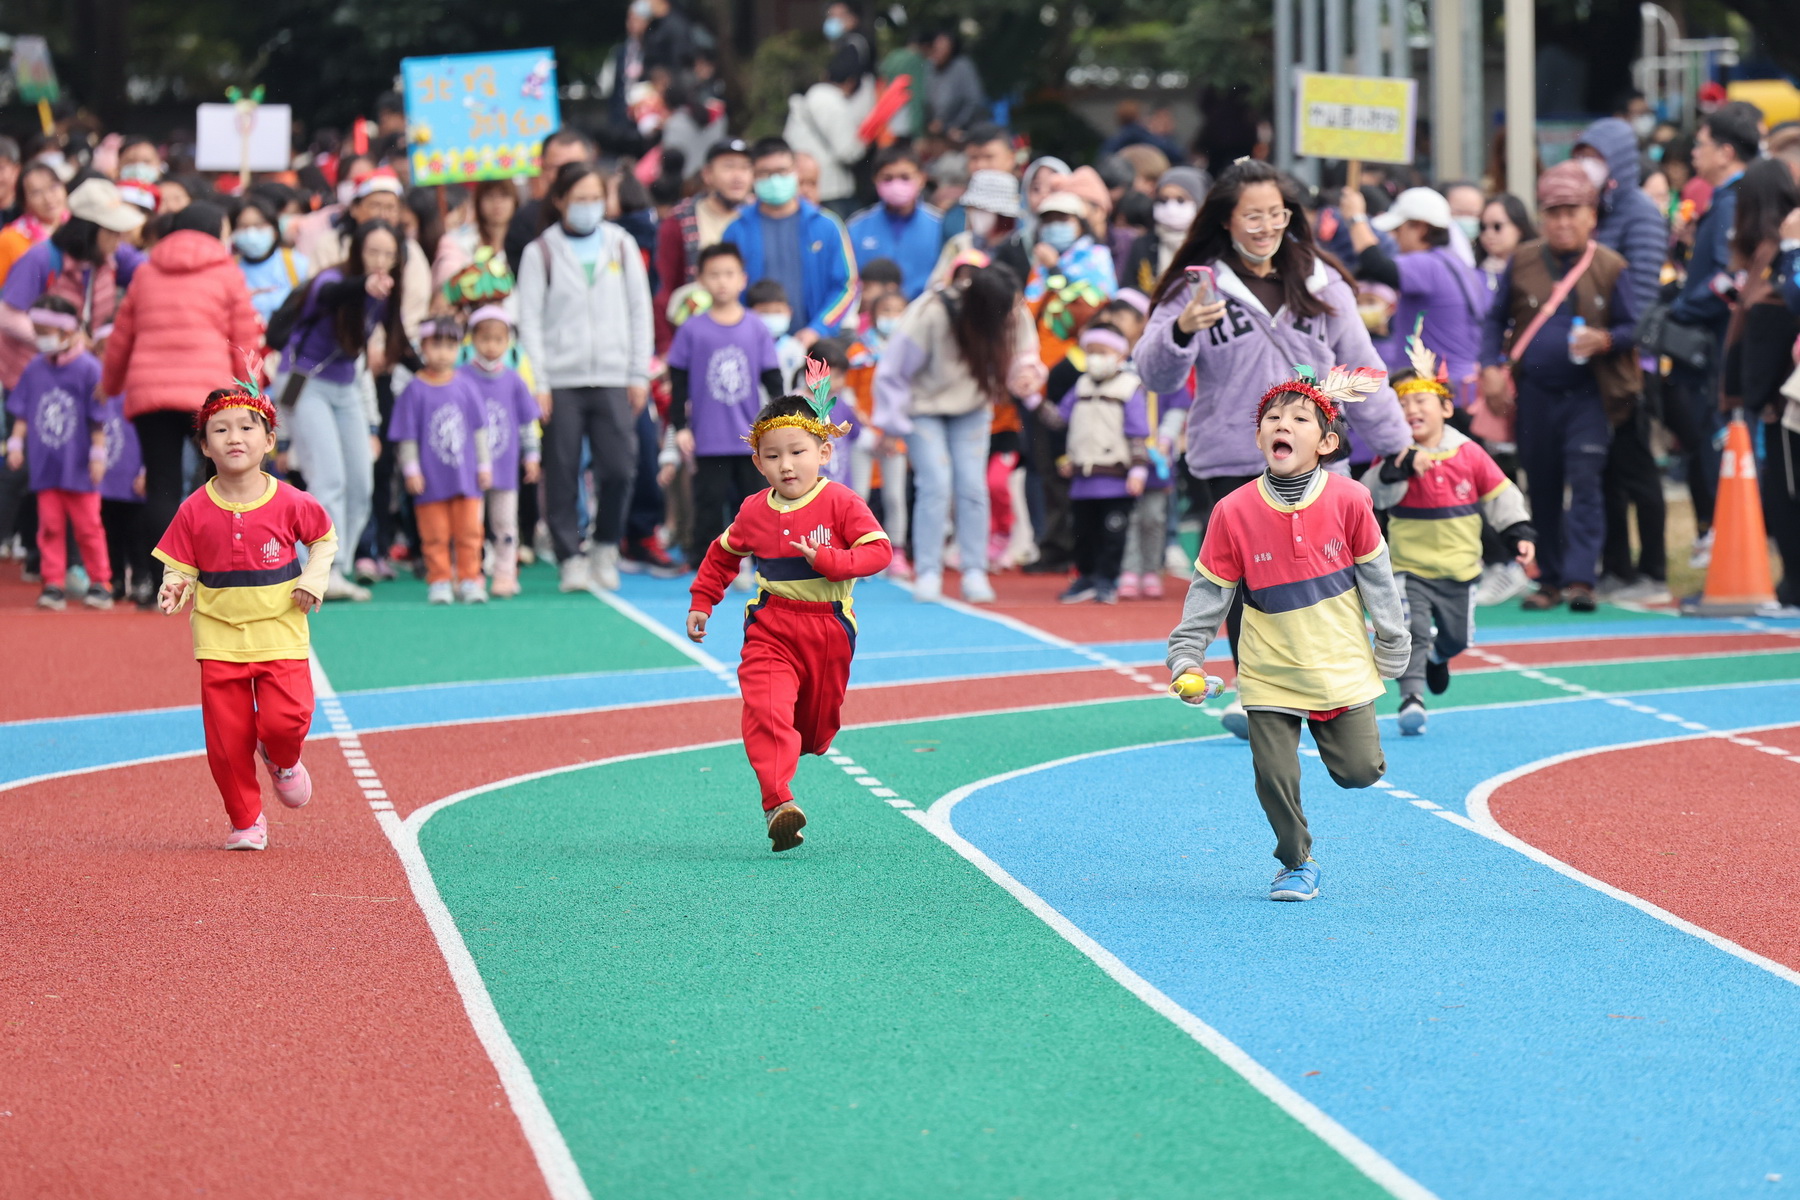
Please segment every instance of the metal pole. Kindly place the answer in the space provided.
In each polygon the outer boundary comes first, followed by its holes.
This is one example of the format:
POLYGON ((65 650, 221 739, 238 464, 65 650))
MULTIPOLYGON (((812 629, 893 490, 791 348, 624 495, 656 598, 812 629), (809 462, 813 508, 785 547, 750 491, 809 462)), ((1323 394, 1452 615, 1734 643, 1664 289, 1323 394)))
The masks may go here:
POLYGON ((1463 139, 1466 177, 1479 184, 1485 168, 1487 155, 1486 136, 1488 121, 1485 102, 1483 45, 1485 32, 1481 0, 1463 0, 1462 80, 1464 124, 1460 132, 1463 139))
POLYGON ((1385 73, 1383 67, 1381 0, 1355 0, 1354 18, 1355 30, 1355 51, 1356 73, 1365 76, 1379 76, 1385 73))
POLYGON ((1340 73, 1346 70, 1347 50, 1347 30, 1345 0, 1325 0, 1325 45, 1324 68, 1327 72, 1340 73))
POLYGON ((1535 52, 1535 23, 1534 0, 1504 0, 1505 29, 1506 169, 1506 189, 1520 198, 1529 210, 1535 210, 1536 161, 1535 52))
POLYGON ((1387 67, 1385 74, 1390 77, 1403 78, 1411 76, 1406 0, 1385 0, 1387 12, 1387 67))
MULTIPOLYGON (((1277 166, 1290 171, 1294 164, 1294 83, 1293 70, 1295 54, 1294 37, 1293 0, 1274 0, 1275 118, 1275 150, 1277 166)), ((1215 163, 1210 165, 1215 176, 1229 164, 1215 163)))
MULTIPOLYGON (((1319 55, 1320 49, 1320 6, 1323 0, 1299 0, 1301 7, 1299 62, 1306 71, 1320 71, 1319 55)), ((1296 173, 1316 188, 1319 178, 1318 159, 1307 158, 1296 163, 1296 173)))
POLYGON ((1432 88, 1433 174, 1439 180, 1459 179, 1464 175, 1462 59, 1462 0, 1433 0, 1430 17, 1432 35, 1430 75, 1432 88))

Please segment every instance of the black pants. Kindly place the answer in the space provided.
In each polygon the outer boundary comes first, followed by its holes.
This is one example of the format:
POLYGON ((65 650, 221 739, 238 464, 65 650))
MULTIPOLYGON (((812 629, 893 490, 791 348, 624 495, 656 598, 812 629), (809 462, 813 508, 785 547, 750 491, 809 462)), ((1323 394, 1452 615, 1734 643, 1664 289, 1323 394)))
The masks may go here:
POLYGON ((1662 478, 1649 442, 1649 419, 1639 405, 1623 425, 1615 429, 1602 479, 1606 519, 1605 539, 1602 559, 1603 571, 1629 584, 1644 576, 1660 583, 1667 580, 1665 537, 1666 507, 1662 491, 1662 478), (1629 536, 1631 508, 1635 507, 1640 550, 1634 567, 1629 536))
POLYGON ((1117 583, 1129 530, 1129 518, 1136 498, 1126 496, 1089 499, 1075 499, 1070 502, 1074 536, 1074 564, 1079 576, 1112 585, 1117 583))
POLYGON ((690 537, 686 550, 688 562, 697 568, 711 544, 734 519, 745 498, 766 484, 755 468, 753 458, 747 453, 719 456, 696 456, 692 481, 693 507, 690 537))
MULTIPOLYGON (((1228 494, 1260 477, 1258 476, 1214 476, 1198 480, 1204 486, 1195 493, 1194 500, 1204 508, 1200 511, 1202 544, 1213 507, 1228 494)), ((1237 659, 1243 612, 1243 587, 1235 588, 1226 619, 1227 635, 1234 661, 1237 659)))
POLYGON ((657 526, 663 522, 665 513, 665 498, 657 481, 659 444, 657 425, 647 404, 645 410, 638 415, 636 423, 637 441, 636 471, 627 513, 625 534, 627 541, 641 541, 654 536, 657 526))
POLYGON ((582 516, 577 510, 584 439, 592 455, 592 469, 597 505, 592 539, 600 545, 620 543, 638 455, 636 424, 624 387, 553 388, 553 413, 544 430, 543 459, 546 517, 558 562, 567 561, 579 553, 582 516))
POLYGON ((1065 568, 1075 557, 1075 537, 1068 481, 1057 470, 1056 461, 1066 451, 1066 431, 1051 427, 1033 416, 1030 449, 1034 470, 1041 485, 1042 499, 1042 525, 1036 525, 1037 514, 1033 514, 1035 539, 1039 548, 1040 562, 1047 568, 1065 568))
POLYGON ((1680 443, 1682 452, 1687 461, 1687 481, 1694 508, 1697 530, 1702 534, 1710 530, 1713 520, 1721 456, 1712 443, 1719 424, 1716 375, 1709 373, 1704 376, 1681 374, 1671 376, 1665 395, 1663 421, 1669 431, 1680 443))
MULTIPOLYGON (((408 496, 397 475, 398 458, 397 445, 387 437, 395 401, 391 375, 382 375, 374 379, 381 426, 382 450, 372 466, 372 484, 370 518, 353 557, 381 560, 404 534, 414 562, 420 561, 420 541, 408 496)), ((349 573, 351 563, 339 563, 345 574, 349 573)))
POLYGON ((146 496, 139 533, 146 558, 166 532, 176 512, 189 493, 183 465, 185 450, 192 436, 192 414, 173 411, 153 411, 132 418, 139 438, 146 479, 146 496))
POLYGON ((116 598, 127 592, 127 568, 130 574, 130 587, 140 588, 151 583, 153 576, 150 549, 141 534, 145 505, 138 501, 102 499, 101 516, 112 567, 113 591, 116 598))
POLYGON ((1765 424, 1766 455, 1760 480, 1761 495, 1768 532, 1775 541, 1782 561, 1783 577, 1777 589, 1777 598, 1785 605, 1800 605, 1800 436, 1778 424, 1765 424))
POLYGON ((37 507, 35 493, 30 490, 28 469, 24 466, 15 471, 7 466, 4 455, 0 455, 0 543, 8 540, 16 533, 21 537, 24 547, 26 569, 34 573, 38 570, 39 553, 37 543, 37 507))

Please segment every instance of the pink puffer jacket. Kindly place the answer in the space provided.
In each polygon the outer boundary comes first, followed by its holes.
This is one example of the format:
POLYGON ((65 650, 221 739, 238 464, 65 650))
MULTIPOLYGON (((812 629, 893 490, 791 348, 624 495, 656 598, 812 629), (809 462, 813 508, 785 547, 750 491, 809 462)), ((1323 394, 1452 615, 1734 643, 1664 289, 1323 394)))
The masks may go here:
POLYGON ((197 412, 210 390, 229 385, 233 378, 247 378, 248 363, 261 341, 261 328, 242 273, 223 241, 202 232, 182 229, 162 239, 135 273, 106 349, 102 387, 108 397, 124 393, 127 418, 158 410, 197 412))

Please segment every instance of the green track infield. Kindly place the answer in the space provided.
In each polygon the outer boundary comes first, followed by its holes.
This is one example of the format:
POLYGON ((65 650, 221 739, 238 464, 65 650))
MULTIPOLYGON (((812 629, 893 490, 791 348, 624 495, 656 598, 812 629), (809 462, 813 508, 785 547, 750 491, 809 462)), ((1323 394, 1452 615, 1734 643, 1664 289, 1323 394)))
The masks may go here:
MULTIPOLYGON (((806 847, 782 857, 768 853, 751 774, 736 744, 587 767, 478 795, 441 811, 420 829, 420 845, 499 1010, 595 1195, 711 1197, 1260 1197, 1291 1193, 1344 1199, 1386 1194, 1180 1030, 1145 1006, 955 852, 827 761, 805 759, 795 786, 811 817, 806 847)), ((1085 751, 1219 732, 1212 718, 1165 700, 1148 700, 912 723, 846 732, 837 747, 921 807, 963 782, 1085 751)))
POLYGON ((378 604, 335 603, 311 621, 314 650, 331 668, 333 684, 342 691, 687 666, 693 661, 590 593, 558 593, 555 568, 541 564, 521 570, 522 596, 481 605, 428 606, 425 583, 408 578, 377 585, 378 604), (497 630, 490 610, 503 609, 509 619, 507 630, 497 630))

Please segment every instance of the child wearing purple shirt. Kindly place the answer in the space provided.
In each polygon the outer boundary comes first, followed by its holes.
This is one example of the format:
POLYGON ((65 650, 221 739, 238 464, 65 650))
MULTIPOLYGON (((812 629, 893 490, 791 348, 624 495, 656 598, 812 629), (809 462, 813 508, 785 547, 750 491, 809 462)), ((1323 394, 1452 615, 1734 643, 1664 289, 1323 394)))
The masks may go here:
POLYGON ((519 374, 506 365, 513 332, 511 320, 500 306, 490 305, 476 310, 470 318, 470 334, 473 356, 458 369, 481 397, 493 482, 486 494, 487 520, 494 542, 493 577, 489 592, 495 597, 510 597, 519 594, 518 569, 519 545, 519 484, 536 485, 540 469, 539 405, 519 374))
POLYGON ((487 601, 482 571, 482 495, 493 482, 482 397, 473 382, 455 369, 463 335, 459 323, 450 316, 426 321, 419 331, 424 368, 395 401, 389 436, 399 446, 399 459, 408 492, 412 495, 427 570, 428 604, 449 604, 459 597, 467 604, 487 601), (452 583, 452 543, 456 584, 452 583))
MULTIPOLYGON (((153 607, 157 584, 153 579, 149 546, 140 533, 143 516, 146 479, 136 427, 124 414, 123 394, 98 402, 97 410, 103 430, 106 450, 105 471, 99 485, 101 519, 113 572, 112 595, 115 602, 125 597, 128 587, 141 608, 153 607)), ((110 331, 109 325, 94 331, 96 357, 103 358, 105 340, 110 331)))
POLYGON ((689 563, 699 563, 709 545, 725 530, 746 497, 765 486, 744 441, 763 401, 758 393, 759 382, 771 399, 785 394, 774 339, 761 319, 750 318, 740 299, 746 283, 743 261, 736 245, 724 243, 703 248, 698 255, 698 282, 711 298, 711 307, 685 321, 677 331, 667 355, 671 395, 669 417, 681 453, 693 461, 693 515, 687 555, 689 563))
POLYGON ((40 353, 27 365, 7 400, 6 411, 14 418, 7 444, 7 463, 12 470, 26 469, 39 508, 38 540, 44 586, 37 605, 60 612, 66 607, 67 535, 73 529, 90 582, 83 604, 98 609, 112 608, 110 560, 100 518, 100 494, 96 489, 104 473, 106 454, 100 404, 93 398, 101 377, 101 362, 85 350, 70 351, 80 324, 73 305, 60 297, 46 296, 29 311, 40 353))

